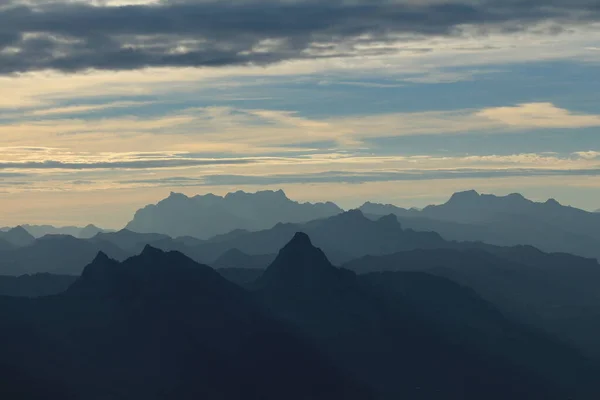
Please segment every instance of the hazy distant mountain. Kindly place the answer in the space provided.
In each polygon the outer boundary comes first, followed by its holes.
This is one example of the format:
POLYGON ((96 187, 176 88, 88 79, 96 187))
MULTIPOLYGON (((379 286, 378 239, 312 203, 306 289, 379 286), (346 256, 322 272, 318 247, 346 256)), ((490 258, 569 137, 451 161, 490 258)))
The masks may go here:
POLYGON ((165 240, 171 241, 170 237, 164 234, 148 233, 143 233, 133 232, 127 229, 125 229, 115 232, 99 233, 93 237, 90 241, 96 243, 109 243, 114 245, 131 254, 136 254, 142 251, 146 245, 165 240))
POLYGON ((545 254, 531 247, 495 248, 488 246, 487 251, 477 250, 462 251, 449 249, 408 251, 386 256, 369 256, 348 263, 343 266, 358 273, 381 271, 415 271, 426 272, 445 277, 472 288, 485 299, 495 304, 505 313, 525 323, 539 327, 566 340, 588 354, 600 357, 600 345, 597 339, 600 335, 600 266, 596 261, 565 254, 545 254))
POLYGON ((109 242, 84 240, 65 235, 47 235, 36 240, 30 245, 3 252, 0 255, 0 275, 13 275, 18 276, 26 274, 44 273, 51 273, 69 275, 79 275, 86 264, 92 261, 98 252, 102 251, 114 258, 123 260, 132 254, 109 242))
POLYGON ((316 245, 323 249, 329 258, 335 263, 344 262, 368 254, 388 254, 403 250, 418 248, 434 248, 443 247, 448 244, 437 234, 430 232, 417 232, 402 229, 395 216, 385 216, 376 221, 369 220, 359 210, 353 210, 327 218, 313 221, 303 224, 286 224, 280 223, 270 229, 256 232, 249 232, 235 231, 231 234, 218 236, 196 247, 196 251, 204 256, 210 263, 220 255, 231 249, 237 249, 247 254, 253 255, 274 254, 290 240, 298 230, 307 233, 316 245))
POLYGON ((64 292, 76 279, 76 276, 62 275, 56 275, 44 273, 30 275, 25 275, 17 277, 13 276, 0 276, 0 296, 32 297, 38 297, 52 295, 64 292))
POLYGON ((92 224, 90 224, 80 230, 77 236, 78 238, 85 239, 91 238, 95 236, 100 233, 105 232, 105 231, 99 228, 92 224))
POLYGON ((448 240, 473 241, 482 241, 487 243, 505 246, 524 244, 531 245, 550 252, 567 252, 587 257, 600 258, 600 214, 587 212, 576 208, 561 205, 552 199, 542 203, 533 202, 518 194, 499 197, 492 195, 483 195, 473 191, 469 191, 454 194, 447 203, 436 206, 428 206, 421 211, 404 209, 392 206, 367 203, 361 207, 362 211, 373 216, 392 213, 399 216, 403 226, 417 230, 434 231, 439 233, 448 240))
POLYGON ((224 279, 211 268, 197 264, 179 253, 167 253, 148 247, 139 255, 119 264, 100 253, 80 277, 64 294, 32 300, 0 297, 0 341, 11 346, 0 346, 0 364, 45 378, 65 387, 80 399, 242 399, 291 400, 371 399, 369 392, 349 379, 306 340, 257 306, 249 293, 224 279))
POLYGON ((29 245, 33 243, 35 239, 30 233, 21 226, 17 226, 8 230, 4 232, 0 232, 0 240, 4 241, 16 247, 21 247, 29 245))
POLYGON ((84 227, 69 226, 61 227, 55 227, 51 225, 26 225, 21 226, 35 238, 40 238, 46 235, 67 235, 84 239, 93 237, 96 234, 100 232, 109 232, 110 230, 101 229, 91 224, 84 227))
POLYGON ((298 223, 339 214, 342 210, 333 203, 298 203, 287 198, 284 192, 280 191, 263 191, 255 193, 247 193, 240 191, 222 197, 211 194, 188 197, 182 194, 173 193, 167 198, 154 205, 149 205, 138 211, 126 228, 133 231, 148 233, 163 233, 173 237, 188 236, 206 239, 219 234, 223 234, 238 229, 257 230, 270 228, 280 222, 289 222, 298 223))
POLYGON ((595 370, 590 367, 585 359, 562 344, 508 320, 489 303, 485 302, 473 292, 446 280, 429 276, 397 273, 357 276, 349 270, 333 267, 323 252, 313 246, 307 235, 299 232, 283 249, 255 284, 257 294, 268 307, 291 323, 297 325, 337 362, 378 389, 387 398, 501 399, 514 398, 592 398, 598 391, 585 386, 592 383, 595 370))

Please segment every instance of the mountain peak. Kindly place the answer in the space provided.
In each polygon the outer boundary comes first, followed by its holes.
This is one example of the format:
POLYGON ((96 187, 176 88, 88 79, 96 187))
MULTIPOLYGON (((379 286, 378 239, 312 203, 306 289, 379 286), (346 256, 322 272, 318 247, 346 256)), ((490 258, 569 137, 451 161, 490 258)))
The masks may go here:
POLYGON ((458 192, 454 193, 451 197, 449 201, 450 202, 458 202, 473 201, 479 199, 480 195, 477 191, 473 190, 467 190, 469 191, 458 192))
POLYGON ((348 275, 355 275, 349 271, 340 269, 333 266, 327 258, 323 251, 313 245, 308 235, 302 232, 297 232, 294 236, 280 251, 276 258, 258 281, 259 286, 270 287, 288 288, 290 290, 296 290, 300 289, 309 290, 326 287, 348 275))
POLYGON ((297 232, 286 246, 298 247, 302 247, 306 248, 313 247, 310 237, 305 233, 303 232, 297 232))
POLYGON ((161 255, 165 254, 163 251, 148 244, 146 244, 144 248, 140 254, 140 256, 155 257, 161 256, 161 255))

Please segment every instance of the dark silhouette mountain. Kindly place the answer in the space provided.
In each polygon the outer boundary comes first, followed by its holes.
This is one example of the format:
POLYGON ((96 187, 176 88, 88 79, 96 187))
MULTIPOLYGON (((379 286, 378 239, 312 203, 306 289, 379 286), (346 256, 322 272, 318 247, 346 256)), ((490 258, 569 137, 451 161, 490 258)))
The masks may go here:
POLYGON ((5 232, 0 232, 0 240, 4 241, 16 247, 23 247, 32 244, 36 239, 20 225, 5 232))
POLYGON ((12 345, 0 347, 0 362, 14 369, 44 377, 66 388, 80 399, 292 399, 372 399, 368 391, 347 378, 309 343, 261 309, 247 292, 223 278, 211 268, 197 264, 179 252, 166 253, 148 246, 141 254, 120 263, 101 253, 85 269, 82 275, 64 294, 36 299, 0 298, 0 317, 3 322, 0 341, 12 345))
POLYGON ((256 281, 264 272, 264 269, 248 268, 221 268, 216 270, 219 274, 229 281, 234 283, 244 288, 253 289, 256 281))
POLYGON ((600 293, 597 289, 600 285, 600 265, 594 260, 563 254, 547 254, 531 247, 493 248, 488 246, 488 251, 476 250, 461 251, 448 249, 408 251, 386 256, 369 256, 348 263, 343 266, 358 273, 381 271, 421 271, 444 277, 472 288, 485 299, 493 303, 506 314, 524 323, 538 327, 574 345, 587 354, 600 358, 600 346, 597 339, 600 334, 600 293), (489 253, 491 248, 496 254, 489 253))
POLYGON ((230 249, 221 255, 217 260, 213 262, 211 266, 216 269, 222 269, 224 268, 229 269, 233 268, 242 269, 259 269, 263 270, 272 263, 276 256, 275 254, 257 255, 249 255, 237 249, 230 249))
POLYGON ((298 326, 335 360, 356 376, 362 377, 388 398, 498 399, 565 398, 569 395, 591 399, 597 392, 587 386, 592 381, 595 371, 584 358, 564 345, 508 320, 490 304, 482 300, 471 290, 462 288, 444 279, 419 275, 371 275, 358 278, 354 272, 332 266, 323 252, 313 246, 305 233, 297 233, 255 284, 257 296, 281 317, 298 326))
POLYGON ((379 215, 392 213, 398 216, 404 227, 422 231, 436 231, 448 240, 471 241, 479 241, 502 246, 531 245, 550 252, 567 252, 587 257, 600 258, 600 214, 592 213, 571 207, 561 205, 554 198, 542 203, 530 201, 519 194, 503 196, 480 194, 475 191, 468 191, 454 194, 447 203, 435 206, 428 206, 421 211, 404 209, 392 206, 367 203, 360 208, 368 215, 379 215))
POLYGON ((20 276, 26 274, 33 274, 42 272, 66 275, 80 275, 85 265, 92 261, 98 252, 102 251, 117 259, 126 259, 130 254, 111 243, 102 241, 94 242, 65 235, 46 235, 28 246, 2 252, 0 256, 0 274, 20 276))
POLYGON ((32 297, 39 297, 57 294, 65 291, 76 280, 76 276, 62 275, 56 275, 44 273, 38 273, 40 274, 16 276, 0 276, 0 296, 32 297))
POLYGON ((252 194, 239 191, 222 197, 211 194, 200 196, 188 197, 182 194, 173 193, 167 198, 154 205, 150 205, 136 212, 133 219, 126 228, 133 231, 147 233, 162 233, 173 237, 190 236, 205 239, 237 229, 258 230, 270 228, 280 222, 288 222, 299 223, 331 216, 343 211, 333 203, 298 203, 287 198, 284 192, 280 191, 263 191, 252 194))

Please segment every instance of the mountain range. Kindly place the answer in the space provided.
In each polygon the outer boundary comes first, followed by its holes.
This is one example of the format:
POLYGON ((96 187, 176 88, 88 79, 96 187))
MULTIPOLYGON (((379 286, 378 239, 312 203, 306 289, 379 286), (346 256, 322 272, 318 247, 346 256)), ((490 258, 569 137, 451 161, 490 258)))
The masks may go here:
MULTIPOLYGON (((101 229, 92 224, 82 227, 69 226, 63 227, 57 227, 50 225, 30 225, 26 224, 18 227, 23 229, 29 233, 34 238, 40 238, 46 235, 67 235, 85 239, 90 238, 101 232, 107 232, 112 230, 101 229)), ((3 232, 9 231, 14 228, 5 227, 0 229, 0 237, 3 232)))
POLYGON ((366 203, 359 208, 366 214, 374 217, 391 214, 397 215, 403 226, 417 230, 435 231, 448 240, 469 241, 479 241, 502 246, 531 245, 548 252, 566 252, 588 257, 600 258, 600 214, 594 213, 563 205, 552 199, 542 203, 530 201, 519 194, 511 194, 507 196, 498 196, 482 194, 472 190, 454 194, 446 204, 425 207, 421 210, 400 208, 395 206, 370 203, 366 203))
POLYGON ((300 203, 290 200, 282 190, 278 191, 261 191, 253 194, 240 191, 228 194, 222 197, 211 194, 200 196, 189 197, 178 193, 171 193, 169 197, 159 202, 155 205, 149 205, 137 211, 132 221, 127 224, 126 229, 137 232, 146 233, 163 233, 173 237, 188 236, 205 239, 237 229, 258 230, 270 228, 280 222, 304 222, 337 214, 343 211, 333 203, 300 203))
POLYGON ((147 245, 140 254, 119 263, 101 252, 63 293, 34 299, 0 296, 1 341, 12 345, 0 347, 0 370, 11 376, 9 390, 19 382, 66 399, 167 399, 171 398, 252 399, 458 399, 594 399, 598 397, 597 366, 564 343, 508 318, 474 292, 447 279, 423 273, 405 272, 368 273, 360 276, 350 270, 334 267, 305 233, 296 233, 259 277, 246 290, 230 282, 209 267, 197 263, 178 252, 165 252, 147 245))

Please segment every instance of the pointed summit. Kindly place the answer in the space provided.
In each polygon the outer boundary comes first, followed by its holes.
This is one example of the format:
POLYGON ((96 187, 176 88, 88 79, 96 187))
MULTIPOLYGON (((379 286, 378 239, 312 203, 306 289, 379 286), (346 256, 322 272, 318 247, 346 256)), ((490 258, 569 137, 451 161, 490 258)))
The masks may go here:
POLYGON ((259 286, 286 288, 290 290, 315 290, 328 287, 337 282, 350 276, 354 277, 354 273, 334 267, 327 258, 323 251, 313 245, 308 235, 302 232, 297 232, 289 243, 283 247, 276 258, 257 282, 259 286))
POLYGON ((25 228, 21 226, 17 226, 5 232, 0 232, 0 239, 2 239, 14 246, 21 247, 27 246, 33 243, 35 239, 25 228))

